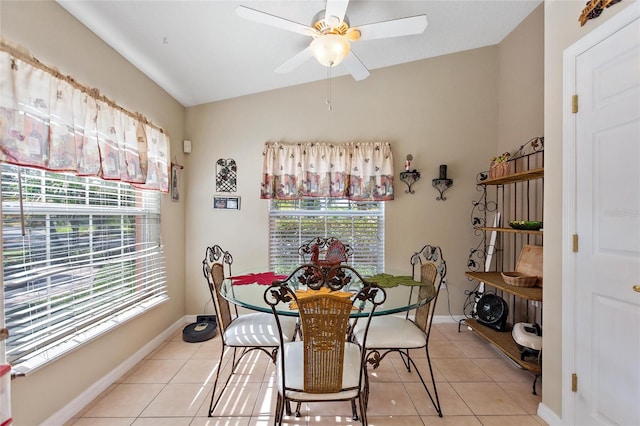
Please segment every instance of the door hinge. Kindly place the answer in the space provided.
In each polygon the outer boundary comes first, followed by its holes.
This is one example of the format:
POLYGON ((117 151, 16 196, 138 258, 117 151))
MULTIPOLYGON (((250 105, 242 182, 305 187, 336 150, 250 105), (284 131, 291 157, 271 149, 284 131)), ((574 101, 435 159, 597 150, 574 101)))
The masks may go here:
POLYGON ((577 113, 578 111, 578 95, 576 94, 572 96, 571 107, 572 113, 577 113))
POLYGON ((578 242, 578 234, 573 234, 572 237, 572 251, 574 252, 578 252, 579 247, 578 242))
POLYGON ((571 391, 573 392, 577 392, 578 385, 578 381, 577 374, 575 373, 573 373, 571 377, 571 391))

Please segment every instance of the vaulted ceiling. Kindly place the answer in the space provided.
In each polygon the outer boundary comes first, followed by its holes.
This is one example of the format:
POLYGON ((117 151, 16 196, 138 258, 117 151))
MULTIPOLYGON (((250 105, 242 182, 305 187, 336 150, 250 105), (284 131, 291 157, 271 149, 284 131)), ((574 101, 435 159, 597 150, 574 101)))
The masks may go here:
MULTIPOLYGON (((251 1, 226 1, 222 0, 194 1, 127 0, 113 1, 75 0, 57 0, 59 4, 170 94, 184 106, 192 106, 319 80, 327 78, 327 69, 312 58, 286 74, 280 74, 273 71, 309 45, 311 37, 241 18, 235 13, 239 5, 246 6, 302 24, 312 26, 314 16, 325 8, 325 0, 251 1)), ((428 24, 423 34, 381 39, 351 42, 351 49, 372 74, 367 78, 375 78, 376 69, 460 51, 498 44, 528 15, 540 4, 542 0, 438 0, 351 0, 346 11, 351 27, 426 13, 428 24)), ((331 69, 333 77, 348 75, 343 63, 331 69)))

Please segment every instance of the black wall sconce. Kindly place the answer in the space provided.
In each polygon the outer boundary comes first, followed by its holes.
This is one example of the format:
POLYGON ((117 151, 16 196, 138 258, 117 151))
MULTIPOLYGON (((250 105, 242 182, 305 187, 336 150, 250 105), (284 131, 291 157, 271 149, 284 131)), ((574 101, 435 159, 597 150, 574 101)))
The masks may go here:
POLYGON ((453 180, 447 178, 447 165, 439 165, 439 178, 433 179, 432 181, 432 185, 441 195, 435 199, 444 201, 447 198, 442 194, 447 190, 453 185, 453 180))
POLYGON ((420 180, 420 173, 416 169, 410 170, 411 164, 412 159, 413 161, 413 157, 410 153, 406 158, 405 165, 405 171, 400 173, 400 180, 404 182, 409 188, 404 192, 407 193, 413 194, 416 192, 412 188, 413 184, 419 180, 420 180))

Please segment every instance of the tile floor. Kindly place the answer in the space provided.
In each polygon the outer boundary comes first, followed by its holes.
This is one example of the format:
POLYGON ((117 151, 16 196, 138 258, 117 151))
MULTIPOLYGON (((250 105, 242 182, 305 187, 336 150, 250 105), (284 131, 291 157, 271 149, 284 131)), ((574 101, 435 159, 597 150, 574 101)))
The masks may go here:
MULTIPOLYGON (((275 404, 274 386, 274 368, 265 355, 256 352, 245 359, 240 371, 232 380, 212 418, 207 417, 211 388, 221 348, 219 337, 200 343, 184 343, 179 332, 169 339, 79 413, 66 426, 166 425, 223 426, 264 426, 272 424, 275 404)), ((477 425, 503 425, 534 426, 546 424, 536 414, 540 397, 532 394, 532 376, 516 367, 465 328, 458 334, 457 323, 434 325, 430 343, 430 351, 444 418, 438 417, 415 373, 408 373, 399 358, 386 358, 380 368, 370 372, 371 386, 368 418, 370 426, 477 425)), ((351 408, 348 402, 303 405, 303 417, 288 417, 285 424, 302 426, 339 425, 360 425, 350 417, 351 408)), ((414 351, 421 371, 428 372, 424 351, 414 351)), ((229 371, 227 354, 221 374, 229 371)))

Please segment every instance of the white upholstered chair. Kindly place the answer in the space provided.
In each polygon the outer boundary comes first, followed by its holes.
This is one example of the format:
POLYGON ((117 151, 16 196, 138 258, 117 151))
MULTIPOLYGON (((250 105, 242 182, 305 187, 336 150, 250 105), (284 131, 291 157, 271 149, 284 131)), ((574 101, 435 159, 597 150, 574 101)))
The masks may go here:
POLYGON ((365 301, 372 307, 368 316, 360 318, 358 322, 365 331, 363 338, 366 338, 366 330, 375 308, 384 302, 386 296, 384 290, 375 286, 365 285, 357 295, 336 291, 308 290, 313 293, 298 296, 286 280, 280 284, 274 284, 265 291, 265 299, 271 306, 280 330, 283 317, 277 314, 278 304, 296 303, 299 311, 300 321, 304 337, 302 341, 287 342, 282 338, 276 364, 278 397, 274 425, 282 424, 285 408, 290 415, 289 402, 297 402, 296 416, 300 416, 300 402, 351 401, 354 421, 358 419, 358 405, 361 423, 367 426, 366 407, 368 392, 365 363, 365 352, 356 344, 350 341, 348 334, 351 314, 355 305, 365 301))
POLYGON ((203 270, 215 309, 218 329, 221 339, 222 348, 214 382, 208 414, 210 418, 223 393, 230 379, 243 357, 247 354, 255 350, 263 351, 275 362, 277 350, 280 344, 281 335, 285 341, 293 340, 296 327, 296 317, 282 318, 278 326, 271 313, 252 313, 239 315, 235 306, 231 307, 228 301, 219 294, 219 289, 225 277, 231 274, 230 269, 233 259, 230 253, 221 249, 217 244, 206 249, 205 259, 203 261, 203 270), (231 348, 233 353, 231 372, 216 398, 216 391, 224 358, 227 348, 231 348))
POLYGON ((416 309, 414 318, 410 318, 408 311, 405 317, 391 316, 381 316, 373 319, 369 328, 366 342, 364 338, 366 331, 360 324, 356 324, 353 333, 355 341, 366 348, 368 362, 374 369, 378 367, 380 362, 390 353, 399 353, 408 371, 413 368, 418 375, 438 415, 442 418, 442 412, 438 395, 429 353, 429 339, 435 307, 439 292, 446 275, 446 264, 439 246, 426 245, 411 256, 411 262, 413 279, 427 285, 418 287, 418 291, 422 293, 418 298, 422 298, 433 291, 432 284, 435 289, 435 296, 430 302, 416 309), (429 370, 431 377, 432 393, 410 354, 410 350, 425 349, 429 370))

